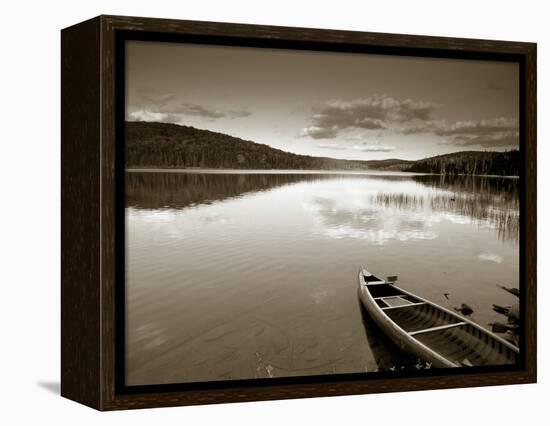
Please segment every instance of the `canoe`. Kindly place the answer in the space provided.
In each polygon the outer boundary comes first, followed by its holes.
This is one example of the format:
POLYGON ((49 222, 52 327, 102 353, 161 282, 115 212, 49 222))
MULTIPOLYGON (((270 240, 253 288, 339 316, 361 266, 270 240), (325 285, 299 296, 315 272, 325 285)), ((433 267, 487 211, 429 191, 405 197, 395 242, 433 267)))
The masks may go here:
POLYGON ((518 348, 472 321, 459 315, 454 312, 404 290, 388 281, 378 278, 364 268, 359 269, 359 296, 368 314, 382 331, 402 350, 411 356, 430 363, 435 368, 514 364, 518 362, 519 352, 518 348))

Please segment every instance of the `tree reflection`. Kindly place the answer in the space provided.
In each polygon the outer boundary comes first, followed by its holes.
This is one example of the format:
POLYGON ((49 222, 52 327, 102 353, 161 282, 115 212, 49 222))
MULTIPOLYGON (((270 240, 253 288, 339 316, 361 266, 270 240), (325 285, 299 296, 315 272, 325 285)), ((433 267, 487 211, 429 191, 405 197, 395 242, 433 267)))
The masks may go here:
POLYGON ((415 181, 436 190, 434 196, 430 197, 430 206, 433 211, 449 212, 470 218, 477 223, 489 226, 497 230, 500 239, 504 240, 519 241, 519 180, 512 178, 473 176, 425 175, 423 176, 413 176, 415 181))
POLYGON ((337 238, 349 236, 372 239, 381 244, 388 239, 429 239, 434 237, 430 230, 426 229, 426 223, 437 215, 455 222, 468 222, 495 229, 502 240, 517 242, 519 237, 519 180, 499 177, 424 175, 405 176, 393 175, 353 175, 281 173, 221 173, 203 173, 131 172, 126 174, 126 206, 140 209, 179 209, 202 204, 208 204, 257 192, 269 191, 280 187, 307 182, 331 181, 333 190, 328 196, 324 187, 309 199, 304 200, 318 216, 326 228, 326 234, 337 238), (347 188, 355 188, 353 194, 346 194, 347 188))
POLYGON ((130 172, 126 174, 126 206, 140 209, 159 209, 164 208, 179 209, 191 206, 210 203, 240 196, 249 193, 268 191, 279 187, 305 181, 313 181, 332 178, 332 175, 314 174, 268 174, 208 173, 130 172))

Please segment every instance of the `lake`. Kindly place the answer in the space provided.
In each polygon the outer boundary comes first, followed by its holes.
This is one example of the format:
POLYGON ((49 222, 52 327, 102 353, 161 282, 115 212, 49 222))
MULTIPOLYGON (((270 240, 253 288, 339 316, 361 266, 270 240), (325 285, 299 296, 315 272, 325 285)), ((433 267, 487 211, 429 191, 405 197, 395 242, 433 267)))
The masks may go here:
POLYGON ((130 171, 126 173, 126 385, 135 385, 382 371, 404 362, 406 357, 393 347, 365 315, 357 297, 357 272, 361 264, 379 276, 399 275, 398 285, 450 309, 465 302, 473 308, 472 319, 483 326, 503 318, 492 310, 492 304, 511 305, 515 297, 497 288, 496 284, 519 288, 519 181, 513 178, 421 175, 390 173, 373 174, 308 172, 200 171, 130 171))

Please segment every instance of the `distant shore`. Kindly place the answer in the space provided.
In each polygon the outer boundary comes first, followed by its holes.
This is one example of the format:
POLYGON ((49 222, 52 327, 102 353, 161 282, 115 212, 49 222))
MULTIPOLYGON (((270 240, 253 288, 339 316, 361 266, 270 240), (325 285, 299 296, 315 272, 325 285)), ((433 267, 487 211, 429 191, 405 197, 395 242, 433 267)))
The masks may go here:
POLYGON ((379 175, 395 175, 408 176, 429 175, 429 173, 419 173, 395 171, 374 170, 325 170, 279 169, 222 169, 200 168, 126 168, 125 172, 150 172, 191 173, 218 174, 332 174, 379 175))
POLYGON ((346 173, 367 174, 387 172, 397 172, 444 175, 501 175, 510 176, 519 175, 521 171, 521 156, 519 150, 501 151, 460 151, 412 160, 393 158, 374 160, 341 159, 292 153, 269 146, 229 135, 196 128, 165 123, 143 122, 126 122, 126 132, 125 163, 129 168, 138 169, 202 170, 202 168, 226 170, 253 170, 257 167, 264 173, 282 173, 278 170, 321 171, 325 173, 346 173))
POLYGON ((374 169, 368 170, 320 170, 270 169, 219 169, 192 167, 188 168, 169 168, 147 167, 140 167, 138 168, 126 168, 125 172, 154 172, 161 173, 165 172, 174 173, 192 173, 215 174, 330 174, 369 175, 384 175, 407 176, 422 176, 426 175, 443 176, 467 176, 499 178, 519 179, 519 176, 492 175, 466 174, 448 174, 444 175, 435 173, 421 173, 396 171, 378 170, 374 169))

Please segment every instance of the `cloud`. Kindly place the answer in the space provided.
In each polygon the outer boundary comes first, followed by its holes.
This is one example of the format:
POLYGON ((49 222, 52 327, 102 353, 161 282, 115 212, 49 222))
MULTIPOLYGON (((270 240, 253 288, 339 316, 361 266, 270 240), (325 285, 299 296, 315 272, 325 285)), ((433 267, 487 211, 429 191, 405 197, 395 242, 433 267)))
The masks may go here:
POLYGON ((320 148, 324 149, 343 150, 347 150, 350 148, 348 147, 343 145, 335 144, 318 144, 317 146, 320 148))
POLYGON ((156 122, 177 123, 182 120, 182 116, 178 114, 165 113, 161 112, 156 112, 148 110, 139 110, 130 112, 127 116, 127 120, 132 121, 141 121, 156 122))
POLYGON ((176 123, 183 122, 188 116, 202 117, 212 121, 222 118, 228 118, 232 119, 246 117, 252 114, 248 111, 244 110, 223 110, 215 109, 198 104, 189 102, 184 102, 176 96, 171 94, 160 95, 155 97, 141 94, 138 94, 128 110, 127 119, 131 120, 146 121, 155 121, 176 123))
POLYGON ((309 126, 302 129, 300 136, 309 136, 315 139, 329 139, 337 137, 337 129, 329 127, 309 126))
POLYGON ((519 124, 517 119, 500 117, 494 119, 474 121, 473 120, 456 122, 453 125, 440 127, 434 133, 445 138, 438 143, 442 145, 467 146, 477 146, 489 148, 494 147, 517 147, 519 144, 519 124))
POLYGON ((395 151, 396 148, 393 146, 384 146, 376 144, 369 144, 353 145, 349 146, 336 144, 318 144, 317 147, 325 149, 333 149, 345 151, 351 151, 374 152, 388 152, 395 151))
POLYGON ((380 146, 382 145, 371 143, 373 144, 365 143, 349 146, 333 143, 322 143, 317 145, 318 147, 323 149, 342 150, 348 150, 366 152, 389 152, 393 151, 397 148, 393 146, 380 146))
MULTIPOLYGON (((428 134, 439 136, 439 145, 470 146, 489 148, 518 147, 519 143, 519 127, 517 119, 502 117, 489 119, 458 121, 451 124, 432 118, 437 105, 431 102, 408 99, 401 100, 385 95, 378 95, 370 97, 348 100, 332 100, 314 109, 309 125, 302 128, 299 137, 309 137, 316 140, 341 138, 343 134, 358 132, 368 135, 372 131, 378 131, 379 135, 403 135, 428 134)), ((366 146, 344 146, 340 148, 324 144, 320 148, 343 149, 353 149, 366 152, 390 152, 394 147, 366 146)))
POLYGON ((365 152, 389 152, 393 151, 397 148, 393 146, 389 146, 369 145, 364 145, 366 146, 362 146, 359 150, 365 152))
POLYGON ((394 129, 394 133, 406 135, 434 133, 445 125, 445 123, 441 121, 428 120, 426 121, 408 125, 403 127, 399 127, 394 129))
POLYGON ((410 125, 416 124, 420 121, 426 121, 430 119, 432 113, 436 105, 430 102, 416 101, 410 99, 400 100, 384 95, 378 95, 372 97, 356 99, 351 101, 333 100, 327 102, 316 110, 311 119, 311 124, 303 128, 300 134, 302 136, 308 136, 314 139, 328 139, 335 138, 339 132, 351 129, 376 130, 383 130, 392 128, 398 125, 406 127, 410 125))
POLYGON ((478 146, 486 148, 505 147, 517 147, 519 144, 519 131, 514 133, 496 133, 492 135, 484 136, 458 135, 451 138, 443 140, 438 143, 441 145, 451 145, 464 147, 467 146, 478 146))
POLYGON ((476 121, 471 120, 467 121, 460 121, 446 128, 442 128, 437 131, 436 134, 441 135, 474 134, 474 135, 489 134, 494 132, 517 131, 518 127, 518 123, 517 120, 502 117, 493 119, 476 121))

